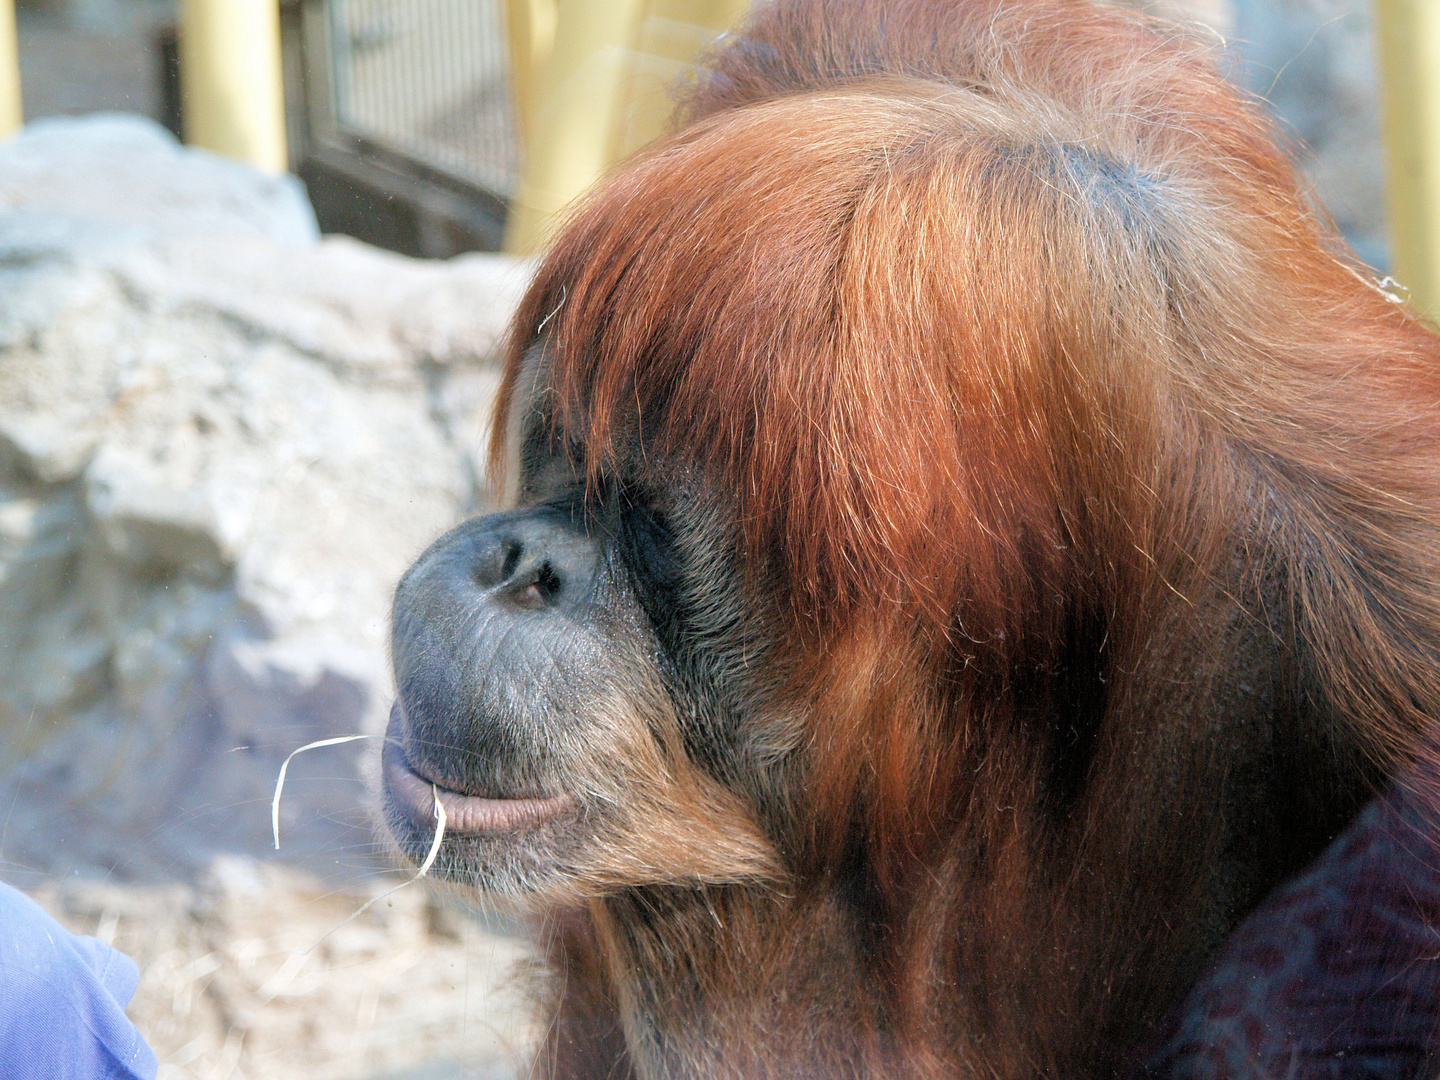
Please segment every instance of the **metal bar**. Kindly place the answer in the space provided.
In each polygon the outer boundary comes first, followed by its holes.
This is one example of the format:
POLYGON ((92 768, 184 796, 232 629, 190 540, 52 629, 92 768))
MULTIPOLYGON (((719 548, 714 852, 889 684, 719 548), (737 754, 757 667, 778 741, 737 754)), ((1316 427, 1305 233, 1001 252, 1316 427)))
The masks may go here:
POLYGON ((23 114, 14 0, 0 0, 0 139, 7 138, 19 130, 23 123, 23 114))
POLYGON ((284 114, 278 0, 180 0, 180 58, 184 126, 187 143, 249 162, 269 172, 283 172, 288 165, 284 114))
POLYGON ((505 0, 504 17, 509 53, 508 59, 512 94, 517 124, 522 140, 533 131, 535 104, 545 92, 541 83, 554 45, 557 19, 556 0, 505 0))
POLYGON ((1412 307, 1428 317, 1440 316, 1440 4, 1434 0, 1374 0, 1383 94, 1391 273, 1409 290, 1412 307))
MULTIPOLYGON (((662 131, 669 111, 661 88, 674 81, 704 43, 732 24, 744 8, 746 0, 557 0, 554 39, 542 68, 520 79, 524 156, 521 176, 513 194, 505 250, 525 254, 542 246, 559 211, 585 191, 610 165, 662 131)), ((507 9, 514 43, 517 13, 525 8, 524 0, 511 0, 507 9)), ((519 34, 521 63, 536 56, 525 50, 525 34, 519 34)))

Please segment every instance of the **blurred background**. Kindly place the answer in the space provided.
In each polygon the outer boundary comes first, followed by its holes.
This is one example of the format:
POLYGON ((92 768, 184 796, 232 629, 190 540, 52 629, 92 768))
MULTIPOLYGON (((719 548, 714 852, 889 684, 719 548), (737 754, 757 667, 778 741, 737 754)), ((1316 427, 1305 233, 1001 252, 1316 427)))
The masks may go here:
MULTIPOLYGON (((659 131, 692 56, 743 10, 743 3, 699 0, 18 0, 13 21, 24 125, 0 143, 0 878, 24 888, 71 928, 113 943, 140 961, 143 980, 130 1012, 157 1051, 165 1080, 408 1080, 521 1076, 535 1026, 524 1005, 528 953, 506 918, 414 885, 344 922, 365 901, 404 880, 370 829, 373 742, 318 749, 294 759, 282 806, 282 850, 270 843, 270 798, 281 761, 310 740, 382 731, 391 696, 385 637, 390 590, 404 568, 440 531, 482 508, 487 411, 497 383, 496 347, 552 216, 604 169, 659 131)), ((1220 43, 1232 75, 1275 110, 1314 194, 1364 262, 1390 272, 1376 12, 1366 0, 1176 0, 1152 5, 1220 43)), ((0 123, 5 113, 5 19, 0 19, 0 123)))
MULTIPOLYGON (((744 0, 598 0, 594 3, 523 0, 277 0, 286 166, 303 180, 323 233, 341 232, 404 254, 434 258, 503 247, 507 209, 521 186, 522 137, 527 129, 548 173, 530 181, 582 186, 585 176, 559 178, 550 158, 569 153, 572 172, 582 173, 588 140, 600 166, 624 156, 658 132, 668 115, 669 85, 683 78, 689 57, 745 10, 744 0), (583 110, 584 89, 614 99, 583 110), (567 24, 557 36, 558 7, 565 9, 567 24), (569 147, 555 147, 555 134, 570 134, 569 147)), ((1289 133, 1304 145, 1301 161, 1319 197, 1364 260, 1385 269, 1384 186, 1376 44, 1370 0, 1133 0, 1128 5, 1179 19, 1223 42, 1237 80, 1270 104, 1289 133)), ((26 120, 112 110, 148 117, 184 138, 177 0, 18 0, 18 41, 26 120)))

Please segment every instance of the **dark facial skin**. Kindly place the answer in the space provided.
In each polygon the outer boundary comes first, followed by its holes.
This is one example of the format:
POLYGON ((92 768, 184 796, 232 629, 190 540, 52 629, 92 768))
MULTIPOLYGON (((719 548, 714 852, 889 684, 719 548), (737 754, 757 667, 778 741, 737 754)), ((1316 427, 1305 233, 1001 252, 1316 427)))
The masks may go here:
MULTIPOLYGON (((436 868, 444 876, 494 892, 567 896, 647 880, 732 878, 753 873, 756 852, 726 870, 712 854, 695 851, 701 866, 644 865, 657 822, 694 832, 697 818, 740 812, 717 781, 735 782, 747 755, 736 751, 740 710, 754 707, 755 687, 740 677, 761 652, 743 629, 747 621, 729 562, 701 525, 714 523, 698 485, 678 485, 660 498, 623 474, 589 485, 533 418, 514 509, 468 521, 439 539, 409 570, 396 590, 392 642, 397 695, 384 757, 385 818, 403 852, 418 863, 435 837, 434 798, 446 807, 446 833, 436 868)), ((707 827, 730 830, 734 822, 714 821, 707 827)))

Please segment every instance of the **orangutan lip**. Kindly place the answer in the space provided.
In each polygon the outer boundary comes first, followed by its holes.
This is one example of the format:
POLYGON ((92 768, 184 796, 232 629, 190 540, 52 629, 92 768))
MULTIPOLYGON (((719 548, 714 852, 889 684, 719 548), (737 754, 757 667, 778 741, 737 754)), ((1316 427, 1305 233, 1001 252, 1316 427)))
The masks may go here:
POLYGON ((463 793, 440 785, 419 774, 409 765, 398 737, 400 707, 397 702, 382 755, 382 771, 385 787, 395 801, 417 825, 427 832, 433 832, 436 824, 434 801, 437 796, 446 814, 446 834, 481 836, 512 831, 553 819, 568 809, 573 803, 568 795, 524 798, 490 798, 463 793))

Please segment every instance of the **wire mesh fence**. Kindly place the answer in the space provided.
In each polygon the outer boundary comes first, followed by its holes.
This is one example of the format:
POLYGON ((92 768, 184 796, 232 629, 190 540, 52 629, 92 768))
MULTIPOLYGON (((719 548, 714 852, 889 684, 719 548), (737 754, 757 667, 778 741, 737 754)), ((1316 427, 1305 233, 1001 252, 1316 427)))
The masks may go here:
POLYGON ((516 169, 515 139, 508 95, 505 40, 500 6, 496 0, 326 0, 330 77, 335 127, 501 196, 510 192, 516 169))

